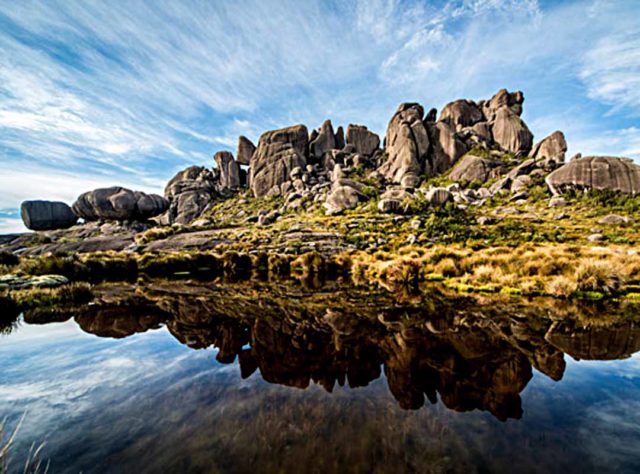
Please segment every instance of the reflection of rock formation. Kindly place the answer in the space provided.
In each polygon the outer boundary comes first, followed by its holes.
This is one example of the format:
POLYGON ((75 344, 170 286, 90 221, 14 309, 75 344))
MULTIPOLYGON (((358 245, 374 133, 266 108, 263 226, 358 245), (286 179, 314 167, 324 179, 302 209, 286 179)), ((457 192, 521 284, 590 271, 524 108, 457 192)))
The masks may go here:
POLYGON ((532 366, 555 380, 561 379, 565 369, 564 352, 578 358, 612 359, 627 356, 640 349, 640 329, 632 322, 623 322, 609 328, 580 329, 568 318, 554 324, 548 314, 549 308, 531 306, 512 308, 508 304, 479 306, 466 300, 452 301, 432 298, 400 305, 388 295, 363 293, 352 290, 336 295, 335 291, 304 293, 284 287, 271 287, 259 284, 227 288, 173 284, 150 286, 138 305, 97 305, 89 312, 76 317, 78 324, 86 331, 105 337, 122 337, 156 327, 164 321, 174 338, 194 349, 217 347, 219 363, 232 363, 237 357, 242 377, 246 378, 258 370, 265 381, 300 388, 306 388, 313 381, 331 392, 336 385, 365 386, 385 373, 390 391, 403 409, 421 408, 426 399, 435 404, 439 396, 444 406, 457 411, 486 410, 501 420, 522 417, 520 393, 532 378, 532 366))
POLYGON ((86 310, 75 316, 75 320, 83 331, 102 337, 121 338, 159 328, 163 322, 167 319, 167 315, 154 306, 142 305, 127 306, 123 305, 97 305, 88 306, 86 310))
POLYGON ((626 358, 636 352, 640 351, 640 327, 636 322, 624 321, 612 328, 593 327, 584 329, 576 329, 567 324, 555 323, 551 326, 545 337, 547 341, 560 350, 578 360, 613 360, 626 358))

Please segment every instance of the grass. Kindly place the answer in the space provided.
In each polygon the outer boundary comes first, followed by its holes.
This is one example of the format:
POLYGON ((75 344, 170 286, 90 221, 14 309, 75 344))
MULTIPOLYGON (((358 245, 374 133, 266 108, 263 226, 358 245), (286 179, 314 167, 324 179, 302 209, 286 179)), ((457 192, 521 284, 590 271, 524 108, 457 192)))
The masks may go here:
POLYGON ((90 284, 83 282, 77 282, 54 288, 38 288, 19 290, 11 292, 11 298, 20 310, 24 310, 32 308, 39 308, 57 305, 68 305, 73 306, 85 304, 89 302, 93 299, 93 293, 90 284))
MULTIPOLYGON (((0 422, 0 473, 4 474, 9 472, 9 457, 16 437, 22 425, 25 416, 23 415, 11 432, 7 431, 7 417, 0 422)), ((41 455, 44 443, 37 446, 33 442, 26 457, 22 470, 23 474, 46 474, 49 469, 49 462, 42 459, 41 455)))

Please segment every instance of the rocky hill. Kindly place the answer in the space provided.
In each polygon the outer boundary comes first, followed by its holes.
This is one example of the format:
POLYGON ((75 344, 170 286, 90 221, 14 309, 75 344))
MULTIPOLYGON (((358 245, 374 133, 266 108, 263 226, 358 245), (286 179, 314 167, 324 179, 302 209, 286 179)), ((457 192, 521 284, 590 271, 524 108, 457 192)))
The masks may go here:
MULTIPOLYGON (((459 256, 487 249, 487 262, 498 257, 489 250, 501 246, 554 245, 558 256, 570 255, 566 245, 585 246, 586 250, 575 251, 574 269, 580 259, 589 260, 589 252, 603 249, 610 255, 636 255, 633 245, 640 240, 640 226, 633 217, 640 208, 640 168, 629 159, 617 157, 565 157, 567 146, 563 132, 557 131, 537 142, 522 118, 524 94, 502 90, 486 101, 457 100, 446 105, 439 114, 416 103, 402 103, 391 117, 383 140, 364 125, 333 126, 330 120, 310 132, 304 124, 263 133, 256 145, 241 135, 235 155, 227 151, 215 152, 212 168, 193 166, 179 172, 167 183, 163 197, 116 187, 84 192, 71 206, 61 202, 27 201, 21 205, 24 224, 37 233, 0 236, 0 250, 26 256, 107 251, 128 252, 140 255, 173 252, 232 251, 255 255, 261 252, 294 257, 313 251, 325 257, 361 252, 378 260, 456 250, 459 256)), ((459 279, 456 284, 469 284, 475 265, 454 271, 432 268, 435 275, 446 276, 447 272, 459 279)), ((520 268, 503 266, 502 271, 525 279, 520 268)), ((527 252, 512 260, 527 263, 527 252)))

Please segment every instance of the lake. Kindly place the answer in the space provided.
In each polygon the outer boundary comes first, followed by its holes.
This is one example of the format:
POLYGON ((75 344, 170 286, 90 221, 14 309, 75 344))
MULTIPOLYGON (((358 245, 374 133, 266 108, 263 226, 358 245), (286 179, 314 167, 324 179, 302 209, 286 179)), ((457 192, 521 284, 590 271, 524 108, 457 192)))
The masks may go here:
POLYGON ((106 285, 97 288, 96 302, 81 308, 53 308, 27 312, 0 337, 0 411, 12 426, 25 414, 10 460, 10 470, 18 472, 31 443, 45 442, 43 457, 50 460, 52 472, 551 472, 640 472, 640 306, 611 302, 600 305, 491 296, 477 297, 452 296, 436 289, 413 296, 330 285, 312 290, 286 283, 251 283, 219 285, 186 281, 150 282, 138 285, 106 285))

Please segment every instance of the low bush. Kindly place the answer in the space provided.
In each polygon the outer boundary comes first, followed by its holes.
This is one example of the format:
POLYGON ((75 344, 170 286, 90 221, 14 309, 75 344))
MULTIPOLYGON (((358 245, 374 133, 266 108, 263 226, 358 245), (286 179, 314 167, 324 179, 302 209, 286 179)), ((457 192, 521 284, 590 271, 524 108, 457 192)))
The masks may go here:
POLYGON ((574 276, 577 291, 584 292, 598 292, 606 294, 618 294, 622 288, 624 281, 620 271, 610 262, 602 261, 588 261, 581 264, 576 270, 574 276))

